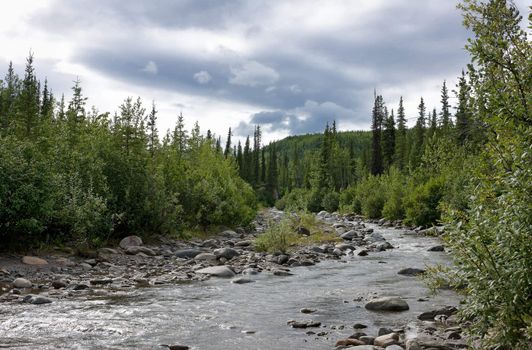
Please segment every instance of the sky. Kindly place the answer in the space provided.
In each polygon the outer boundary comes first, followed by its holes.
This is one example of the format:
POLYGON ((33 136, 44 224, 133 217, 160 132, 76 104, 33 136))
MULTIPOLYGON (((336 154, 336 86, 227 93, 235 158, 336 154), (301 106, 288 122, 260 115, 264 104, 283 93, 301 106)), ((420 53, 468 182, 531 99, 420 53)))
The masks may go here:
MULTIPOLYGON (((262 125, 264 143, 290 135, 321 132, 327 123, 335 120, 339 130, 369 129, 374 90, 383 95, 388 109, 396 109, 400 96, 404 97, 407 116, 413 125, 420 97, 424 98, 428 109, 439 108, 441 84, 445 79, 451 91, 461 71, 470 60, 464 48, 468 34, 461 24, 461 16, 452 0, 157 0, 151 1, 131 0, 19 0, 0 2, 0 74, 4 75, 10 60, 21 76, 30 49, 34 54, 37 73, 42 81, 46 77, 55 94, 59 96, 63 93, 68 100, 73 82, 78 76, 89 104, 104 112, 114 113, 127 96, 141 97, 148 110, 154 100, 158 111, 158 127, 161 133, 174 126, 179 113, 183 113, 188 128, 197 120, 204 132, 208 129, 224 138, 230 126, 237 139, 252 133, 255 125, 262 125)), ((526 0, 518 0, 517 7, 526 9, 526 0)))

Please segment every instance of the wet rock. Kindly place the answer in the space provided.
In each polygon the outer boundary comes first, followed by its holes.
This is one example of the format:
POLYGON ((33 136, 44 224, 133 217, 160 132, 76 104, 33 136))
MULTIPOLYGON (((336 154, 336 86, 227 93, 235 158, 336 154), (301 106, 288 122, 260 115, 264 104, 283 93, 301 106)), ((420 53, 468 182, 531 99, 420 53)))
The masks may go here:
POLYGON ((72 289, 77 291, 81 290, 85 290, 90 288, 89 285, 88 285, 84 283, 80 283, 75 285, 74 286, 72 289))
POLYGON ((67 287, 67 283, 63 280, 54 280, 51 284, 53 288, 58 289, 65 288, 67 287))
POLYGON ((93 285, 104 285, 113 283, 113 280, 111 279, 92 279, 94 280, 90 280, 90 284, 93 285))
POLYGON ((313 313, 317 311, 316 309, 307 308, 304 308, 300 309, 301 314, 302 313, 307 314, 313 313))
POLYGON ((378 336, 374 341, 374 345, 382 347, 386 347, 392 345, 397 344, 397 343, 399 339, 399 335, 396 333, 385 334, 387 335, 378 336))
POLYGON ((52 303, 52 300, 48 298, 42 296, 28 295, 26 296, 25 296, 23 300, 24 302, 32 304, 37 305, 52 303))
POLYGON ((151 249, 146 247, 140 246, 129 246, 125 251, 126 254, 131 255, 144 254, 148 256, 154 256, 157 254, 151 249))
POLYGON ((37 257, 29 256, 25 256, 21 259, 24 264, 36 266, 41 266, 46 265, 49 263, 45 260, 37 257))
POLYGON ((388 249, 392 249, 394 248, 392 244, 386 241, 377 243, 374 244, 375 250, 380 251, 384 251, 388 249))
POLYGON ((171 350, 189 350, 189 348, 188 346, 180 345, 170 345, 162 344, 159 346, 164 347, 165 347, 171 350))
POLYGON ((448 317, 456 313, 457 312, 457 308, 453 306, 445 306, 445 307, 438 309, 425 312, 424 312, 418 316, 419 321, 420 320, 427 321, 433 321, 436 316, 439 315, 444 315, 448 317))
POLYGON ((84 263, 91 265, 93 268, 97 263, 96 259, 88 259, 83 261, 85 262, 84 263))
POLYGON ((337 341, 335 345, 336 346, 354 346, 367 345, 362 341, 357 339, 347 338, 346 339, 342 339, 337 341))
POLYGON ((178 258, 190 259, 194 258, 198 255, 203 252, 202 250, 193 248, 191 249, 184 249, 176 251, 175 256, 178 258))
POLYGON ((280 265, 287 263, 289 260, 289 256, 284 254, 282 254, 273 258, 273 259, 271 260, 280 265))
POLYGON ((243 240, 245 241, 240 241, 236 243, 235 244, 236 247, 247 247, 252 245, 254 243, 250 240, 243 240))
POLYGON ((273 270, 273 275, 278 276, 289 276, 293 275, 293 274, 287 271, 283 270, 273 270))
POLYGON ((443 252, 444 250, 444 246, 442 245, 437 245, 435 246, 434 246, 428 249, 428 251, 435 252, 443 252))
POLYGON ((337 248, 335 248, 332 253, 333 255, 338 256, 342 256, 344 254, 343 251, 337 248))
POLYGON ((30 288, 32 287, 32 283, 28 280, 24 278, 16 278, 13 282, 13 286, 16 288, 30 288))
POLYGON ((326 251, 327 250, 322 247, 317 246, 313 246, 309 248, 311 252, 312 251, 318 253, 325 253, 326 251))
POLYGON ((364 329, 368 327, 367 325, 358 323, 355 323, 353 326, 354 329, 364 329))
POLYGON ((235 274, 232 269, 226 266, 211 266, 213 267, 209 267, 201 269, 196 271, 196 273, 201 274, 206 274, 212 276, 224 278, 230 278, 235 276, 235 274))
POLYGON ((313 321, 296 321, 292 320, 287 322, 288 325, 292 326, 292 328, 304 328, 315 327, 319 327, 321 326, 321 322, 313 321))
POLYGON ((415 276, 423 274, 426 272, 424 269, 414 268, 406 268, 399 271, 398 272, 399 275, 410 276, 415 276))
POLYGON ((257 269, 253 268, 247 268, 242 271, 243 276, 244 275, 256 275, 260 272, 257 269))
POLYGON ((230 238, 235 238, 241 236, 238 233, 232 230, 226 230, 222 232, 218 235, 225 237, 230 238))
POLYGON ((389 328, 388 328, 383 327, 379 328, 378 332, 378 336, 381 336, 386 335, 394 332, 393 331, 393 330, 389 328))
POLYGON ((385 241, 384 237, 380 234, 376 232, 372 232, 371 234, 367 235, 364 239, 365 242, 369 244, 379 242, 385 241))
POLYGON ((142 246, 143 244, 142 240, 140 237, 133 235, 129 236, 128 236, 122 239, 119 244, 119 247, 125 250, 130 247, 138 246, 142 246))
POLYGON ((359 249, 361 250, 356 250, 355 253, 357 256, 367 256, 368 254, 368 250, 366 249, 359 249))
POLYGON ((372 311, 402 311, 409 310, 409 307, 405 300, 395 297, 383 297, 385 298, 380 298, 372 300, 365 305, 365 308, 372 311))
POLYGON ((232 280, 231 279, 231 283, 238 284, 244 284, 256 282, 254 280, 244 277, 238 277, 240 278, 236 278, 232 280))
POLYGON ((367 336, 367 334, 363 332, 357 332, 349 336, 349 338, 356 339, 358 339, 364 336, 367 336))
POLYGON ((222 257, 228 260, 240 255, 240 253, 236 250, 232 248, 222 248, 218 249, 215 249, 213 253, 219 258, 222 257))

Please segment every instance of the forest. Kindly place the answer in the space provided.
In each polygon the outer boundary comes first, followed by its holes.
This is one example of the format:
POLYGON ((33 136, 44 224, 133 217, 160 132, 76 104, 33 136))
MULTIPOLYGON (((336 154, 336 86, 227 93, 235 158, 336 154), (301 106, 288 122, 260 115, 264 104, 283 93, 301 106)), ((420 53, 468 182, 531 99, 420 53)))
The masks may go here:
POLYGON ((371 219, 401 220, 411 226, 446 225, 445 243, 452 249, 455 266, 434 272, 439 281, 463 289, 466 301, 463 317, 471 321, 474 332, 488 335, 483 346, 496 349, 527 348, 532 338, 532 267, 531 210, 532 186, 532 68, 532 49, 520 16, 515 7, 501 0, 487 2, 465 1, 460 5, 465 25, 473 34, 466 46, 472 61, 460 74, 456 88, 441 84, 440 106, 427 106, 420 95, 417 116, 406 116, 402 98, 397 106, 388 105, 377 90, 374 95, 370 131, 338 131, 334 119, 324 123, 324 133, 293 136, 263 146, 261 125, 242 143, 232 141, 231 128, 223 143, 221 136, 201 131, 197 122, 192 130, 185 130, 183 116, 179 115, 174 129, 162 134, 157 129, 158 108, 131 96, 125 99, 114 114, 89 108, 79 79, 73 84, 71 100, 54 94, 35 72, 33 53, 28 56, 23 74, 17 75, 11 63, 0 86, 0 250, 61 244, 99 246, 129 234, 144 236, 165 235, 184 238, 193 230, 207 231, 216 226, 249 226, 260 206, 275 206, 281 210, 295 211, 356 213, 371 219), (415 126, 407 127, 408 118, 415 118, 415 126), (454 106, 449 102, 452 95, 456 97, 454 106))

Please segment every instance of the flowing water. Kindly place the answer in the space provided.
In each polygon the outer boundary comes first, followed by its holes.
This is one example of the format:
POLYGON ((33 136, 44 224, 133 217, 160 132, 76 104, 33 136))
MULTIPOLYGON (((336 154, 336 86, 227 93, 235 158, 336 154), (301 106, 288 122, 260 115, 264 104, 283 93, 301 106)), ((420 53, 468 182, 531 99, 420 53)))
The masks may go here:
POLYGON ((46 305, 12 304, 0 304, 0 348, 25 349, 163 349, 159 344, 182 344, 197 349, 333 349, 335 341, 353 333, 352 325, 358 322, 369 326, 364 331, 370 335, 375 335, 379 327, 400 326, 415 319, 419 313, 441 306, 458 304, 459 298, 451 291, 444 291, 424 302, 417 300, 428 296, 428 291, 417 278, 398 275, 400 269, 410 267, 421 268, 439 263, 446 264, 450 260, 445 253, 427 251, 428 248, 439 243, 435 238, 410 236, 399 230, 374 227, 376 232, 380 232, 396 249, 371 254, 367 256, 346 258, 341 261, 325 261, 315 266, 293 268, 294 276, 280 277, 264 273, 253 277, 257 282, 240 285, 230 283, 225 279, 213 278, 207 281, 160 287, 141 288, 110 299, 58 300, 46 305), (396 313, 379 313, 367 311, 361 298, 373 293, 383 296, 400 296, 410 304, 410 311, 396 313), (322 321, 322 328, 293 329, 286 324, 289 319, 322 321), (315 313, 306 315, 299 312, 302 307, 318 309, 315 313), (328 332, 326 336, 306 335, 309 330, 317 333, 328 332))

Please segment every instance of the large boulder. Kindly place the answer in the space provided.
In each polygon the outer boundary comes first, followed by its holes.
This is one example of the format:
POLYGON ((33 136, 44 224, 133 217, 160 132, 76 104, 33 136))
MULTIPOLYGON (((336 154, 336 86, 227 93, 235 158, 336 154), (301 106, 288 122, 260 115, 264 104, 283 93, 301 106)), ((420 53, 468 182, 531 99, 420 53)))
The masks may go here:
POLYGON ((354 230, 349 230, 341 235, 341 238, 345 240, 351 240, 356 237, 357 237, 357 232, 354 230))
POLYGON ((125 251, 126 254, 131 255, 136 255, 140 253, 143 253, 149 256, 154 256, 157 254, 151 249, 146 247, 138 246, 129 246, 125 251))
POLYGON ((414 268, 406 268, 399 271, 398 272, 399 275, 410 276, 415 276, 423 274, 426 272, 424 269, 414 268))
POLYGON ((402 299, 395 297, 382 297, 384 298, 379 298, 369 301, 365 306, 366 309, 373 311, 404 311, 409 310, 409 305, 402 299))
POLYGON ((233 270, 226 266, 213 266, 205 268, 196 271, 196 273, 201 274, 206 274, 210 276, 220 277, 225 278, 231 278, 235 276, 235 274, 233 270))
POLYGON ((391 345, 397 344, 399 340, 399 335, 396 333, 385 334, 387 335, 378 336, 378 337, 374 339, 374 345, 382 347, 387 347, 391 345))
POLYGON ((120 248, 124 249, 125 250, 130 247, 141 246, 143 245, 142 239, 140 237, 133 235, 129 236, 128 236, 122 239, 119 244, 120 248))
POLYGON ((436 316, 439 315, 444 315, 448 317, 456 313, 457 312, 457 308, 453 306, 444 306, 446 307, 425 312, 424 312, 418 316, 419 321, 420 320, 429 321, 433 321, 436 316))
POLYGON ((45 260, 37 257, 29 256, 25 256, 21 259, 24 264, 36 266, 41 266, 46 265, 49 263, 45 260))

